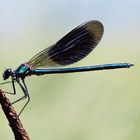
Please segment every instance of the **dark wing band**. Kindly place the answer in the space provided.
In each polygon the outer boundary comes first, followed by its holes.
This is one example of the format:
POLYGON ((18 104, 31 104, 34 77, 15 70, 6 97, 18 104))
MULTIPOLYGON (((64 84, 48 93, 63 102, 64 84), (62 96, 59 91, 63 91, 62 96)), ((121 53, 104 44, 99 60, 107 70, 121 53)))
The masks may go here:
POLYGON ((79 26, 66 35, 60 40, 55 44, 50 47, 45 49, 33 57, 28 61, 28 64, 36 68, 37 67, 57 66, 62 66, 71 64, 76 62, 80 60, 89 54, 97 45, 101 39, 103 35, 103 31, 104 31, 102 23, 98 21, 90 21, 88 22, 83 24, 79 26))

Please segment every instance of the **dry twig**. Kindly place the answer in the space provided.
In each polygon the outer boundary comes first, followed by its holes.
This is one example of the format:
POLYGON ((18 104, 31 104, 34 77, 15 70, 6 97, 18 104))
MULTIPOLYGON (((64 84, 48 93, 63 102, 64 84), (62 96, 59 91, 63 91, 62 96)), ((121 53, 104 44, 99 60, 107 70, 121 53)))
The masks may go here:
POLYGON ((9 122, 9 124, 14 134, 15 138, 15 140, 30 140, 30 139, 27 133, 23 127, 23 126, 19 118, 19 117, 14 109, 11 104, 9 100, 5 95, 4 92, 3 93, 1 89, 0 91, 0 103, 5 114, 9 122))

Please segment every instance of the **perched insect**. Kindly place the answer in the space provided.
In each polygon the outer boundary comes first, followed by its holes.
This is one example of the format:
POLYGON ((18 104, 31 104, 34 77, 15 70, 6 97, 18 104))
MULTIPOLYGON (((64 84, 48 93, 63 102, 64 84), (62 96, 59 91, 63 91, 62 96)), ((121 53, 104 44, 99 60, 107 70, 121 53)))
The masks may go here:
MULTIPOLYGON (((85 23, 79 26, 73 30, 63 37, 63 38, 53 45, 43 50, 30 59, 29 61, 20 65, 17 69, 13 71, 10 68, 5 70, 3 74, 3 80, 7 80, 10 76, 12 81, 5 82, 0 84, 3 84, 12 82, 13 89, 13 93, 11 94, 16 94, 15 82, 17 82, 21 88, 24 94, 25 95, 14 102, 12 103, 15 103, 23 99, 27 98, 27 102, 26 103, 20 112, 19 115, 24 109, 30 100, 29 92, 25 83, 25 79, 27 76, 36 75, 38 76, 46 74, 70 73, 76 72, 80 72, 91 71, 108 69, 127 68, 128 68, 134 65, 133 64, 127 63, 121 63, 107 64, 90 66, 78 67, 69 68, 41 69, 46 67, 46 68, 50 66, 54 67, 63 66, 67 65, 72 64, 82 59, 86 56, 97 46, 103 35, 104 29, 102 23, 98 21, 93 20, 85 23)), ((11 92, 6 92, 9 93, 11 92)))

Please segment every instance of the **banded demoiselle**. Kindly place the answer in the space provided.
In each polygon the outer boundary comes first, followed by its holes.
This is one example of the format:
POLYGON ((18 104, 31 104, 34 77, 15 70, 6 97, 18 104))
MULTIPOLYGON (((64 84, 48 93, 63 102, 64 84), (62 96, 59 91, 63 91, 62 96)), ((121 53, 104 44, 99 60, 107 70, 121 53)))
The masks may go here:
MULTIPOLYGON (((5 82, 0 84, 11 83, 12 83, 13 89, 13 93, 10 94, 16 94, 15 82, 17 82, 21 88, 24 94, 25 95, 14 102, 12 103, 15 103, 23 99, 27 98, 27 102, 26 103, 22 109, 19 114, 23 111, 27 104, 29 103, 30 99, 29 93, 25 82, 25 78, 28 76, 35 75, 40 76, 46 74, 56 74, 63 73, 84 72, 89 71, 104 70, 122 68, 128 68, 132 66, 133 66, 133 64, 127 63, 118 63, 108 64, 89 66, 80 67, 64 68, 58 68, 61 66, 72 64, 84 58, 85 57, 97 46, 103 35, 104 29, 102 23, 96 20, 92 20, 82 24, 78 26, 53 45, 43 50, 30 59, 29 61, 20 65, 17 69, 13 71, 9 68, 4 71, 3 75, 3 79, 5 80, 11 77, 11 81, 5 82), (47 69, 43 69, 49 67, 54 67, 58 67, 57 68, 47 69)), ((9 93, 11 92, 6 92, 9 93)))

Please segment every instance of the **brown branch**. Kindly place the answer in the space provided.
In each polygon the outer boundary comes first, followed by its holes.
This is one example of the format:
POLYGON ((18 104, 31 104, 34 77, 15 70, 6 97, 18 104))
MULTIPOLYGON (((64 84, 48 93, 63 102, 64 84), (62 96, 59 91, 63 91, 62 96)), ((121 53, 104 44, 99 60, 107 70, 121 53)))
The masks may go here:
POLYGON ((30 140, 30 139, 27 133, 23 127, 23 126, 16 112, 12 106, 8 98, 5 96, 4 91, 3 93, 1 89, 0 91, 0 103, 5 114, 9 122, 9 124, 14 134, 15 138, 15 140, 30 140))

